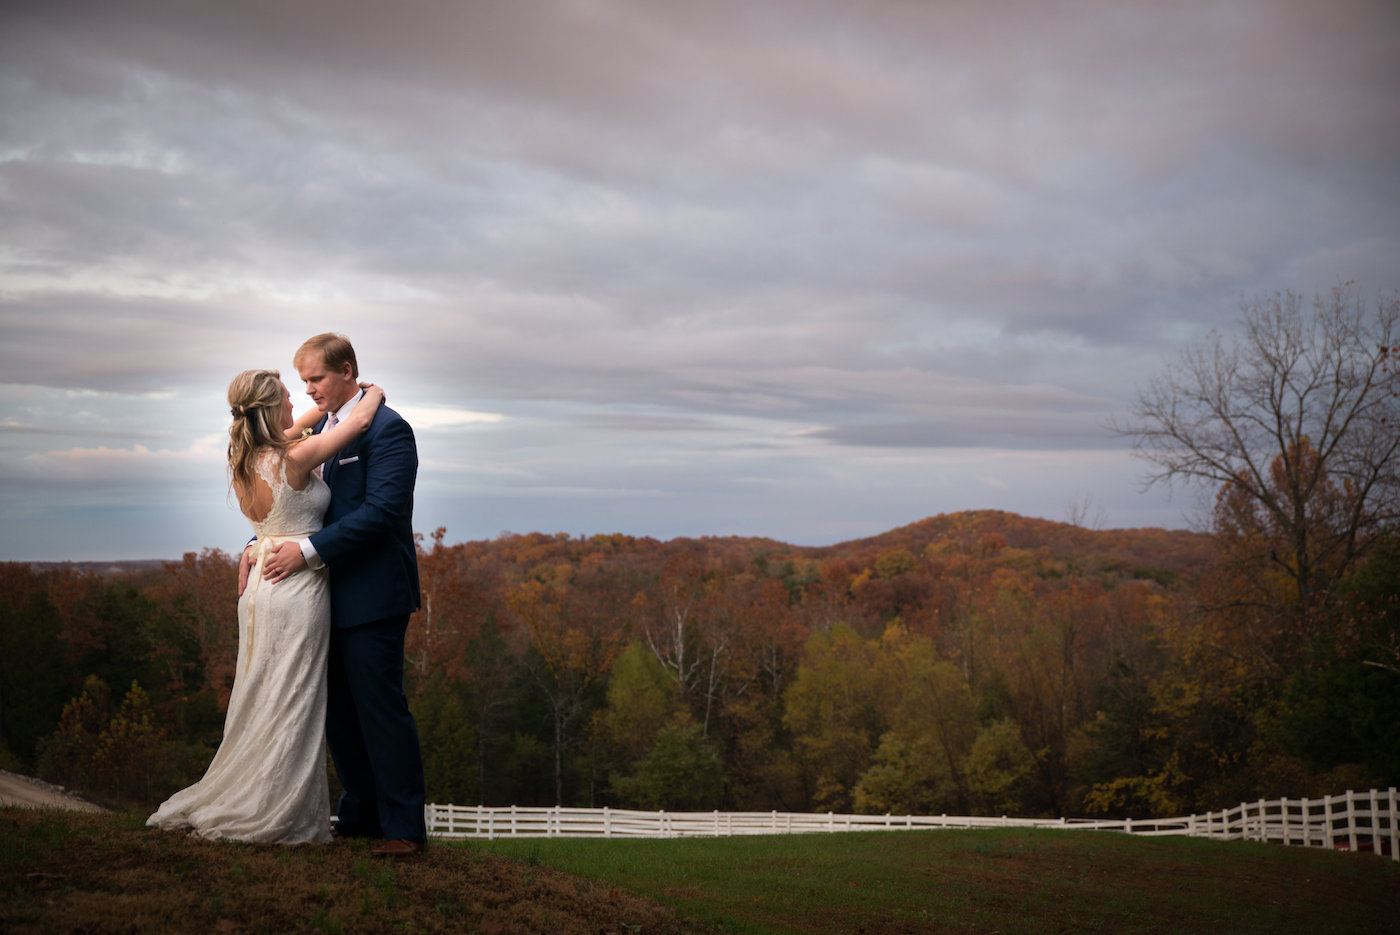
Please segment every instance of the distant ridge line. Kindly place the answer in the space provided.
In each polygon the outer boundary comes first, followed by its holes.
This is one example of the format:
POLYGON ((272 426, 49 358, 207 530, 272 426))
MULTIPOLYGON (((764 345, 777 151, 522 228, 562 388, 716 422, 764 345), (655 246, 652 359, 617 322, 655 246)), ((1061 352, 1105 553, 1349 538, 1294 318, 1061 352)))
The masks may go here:
POLYGON ((19 562, 36 572, 57 571, 67 570, 106 576, 124 575, 143 571, 162 570, 167 563, 179 560, 165 559, 145 559, 139 560, 87 561, 41 561, 19 562))
MULTIPOLYGON (((1095 528, 995 509, 971 509, 932 515, 867 536, 860 536, 825 545, 801 545, 764 535, 682 535, 664 539, 618 531, 577 536, 560 532, 551 534, 539 530, 529 533, 503 532, 496 537, 442 543, 446 545, 489 544, 513 539, 537 537, 586 540, 614 536, 663 546, 704 545, 710 543, 745 543, 751 546, 815 557, 873 548, 903 548, 917 550, 934 543, 958 543, 969 547, 988 537, 999 538, 1004 545, 1020 548, 1037 548, 1051 545, 1102 548, 1116 540, 1119 547, 1136 543, 1173 541, 1181 544, 1206 542, 1211 537, 1200 531, 1159 527, 1095 528)), ((164 569, 165 564, 180 564, 184 556, 162 559, 87 561, 13 561, 36 572, 73 571, 109 577, 164 569)))

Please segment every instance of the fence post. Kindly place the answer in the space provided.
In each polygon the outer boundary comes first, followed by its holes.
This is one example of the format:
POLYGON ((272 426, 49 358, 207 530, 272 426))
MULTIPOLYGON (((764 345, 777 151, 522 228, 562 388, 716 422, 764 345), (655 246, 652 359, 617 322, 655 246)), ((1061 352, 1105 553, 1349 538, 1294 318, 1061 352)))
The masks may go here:
POLYGON ((1354 853, 1358 851, 1357 818, 1355 811, 1355 793, 1349 789, 1346 793, 1346 816, 1349 848, 1354 853))
POLYGON ((1379 832, 1379 824, 1380 812, 1377 797, 1377 790, 1373 788, 1369 791, 1370 831, 1371 845, 1374 853, 1380 855, 1383 851, 1383 844, 1379 832))
POLYGON ((1388 792, 1389 830, 1389 836, 1391 859, 1395 861, 1400 861, 1400 799, 1397 795, 1397 788, 1392 786, 1388 792))

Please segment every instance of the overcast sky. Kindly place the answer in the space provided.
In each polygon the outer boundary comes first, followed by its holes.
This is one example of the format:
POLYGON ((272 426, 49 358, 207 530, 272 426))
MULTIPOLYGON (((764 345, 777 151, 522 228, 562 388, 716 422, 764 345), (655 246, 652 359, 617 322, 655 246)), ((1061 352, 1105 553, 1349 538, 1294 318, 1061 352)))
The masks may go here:
POLYGON ((0 560, 166 558, 210 546, 236 550, 247 531, 226 486, 227 382, 245 367, 280 367, 299 411, 309 404, 291 366, 292 351, 311 333, 338 330, 354 341, 363 371, 415 425, 421 458, 415 529, 446 527, 449 543, 528 531, 676 536, 763 535, 798 544, 832 544, 956 510, 992 508, 1110 527, 1186 525, 1195 497, 1140 487, 1144 467, 1106 427, 1189 339, 1232 323, 1243 301, 1286 288, 1309 295, 1353 279, 1371 296, 1400 288, 1400 11, 1394 2, 959 2, 887 0, 424 2, 14 2, 0 13, 0 560))

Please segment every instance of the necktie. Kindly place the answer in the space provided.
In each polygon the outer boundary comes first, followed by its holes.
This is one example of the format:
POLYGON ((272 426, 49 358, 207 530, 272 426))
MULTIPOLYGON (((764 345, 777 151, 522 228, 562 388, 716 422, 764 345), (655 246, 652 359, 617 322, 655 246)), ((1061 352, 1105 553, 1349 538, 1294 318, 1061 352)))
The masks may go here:
MULTIPOLYGON (((338 419, 335 412, 329 412, 328 417, 323 431, 328 431, 333 428, 338 424, 338 419)), ((325 477, 326 469, 330 461, 329 457, 322 465, 318 465, 316 469, 317 476, 325 477)))

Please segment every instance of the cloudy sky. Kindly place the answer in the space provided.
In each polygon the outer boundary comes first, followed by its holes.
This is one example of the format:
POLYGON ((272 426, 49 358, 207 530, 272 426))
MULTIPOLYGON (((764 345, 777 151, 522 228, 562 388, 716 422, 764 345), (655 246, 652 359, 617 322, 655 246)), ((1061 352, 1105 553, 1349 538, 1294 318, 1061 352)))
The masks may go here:
POLYGON ((1400 8, 1390 2, 944 2, 940 0, 706 0, 77 2, 8 2, 0 20, 0 560, 170 558, 209 546, 237 549, 247 529, 226 489, 227 381, 241 368, 280 367, 304 409, 290 356, 307 335, 335 329, 354 340, 363 371, 416 426, 421 459, 415 527, 454 542, 528 531, 676 536, 763 535, 801 544, 833 544, 953 510, 993 508, 1108 527, 1186 525, 1195 499, 1186 491, 1140 490, 1144 467, 1106 427, 1189 339, 1231 324, 1242 301, 1286 288, 1309 295, 1350 279, 1374 296, 1400 288, 1400 8))

